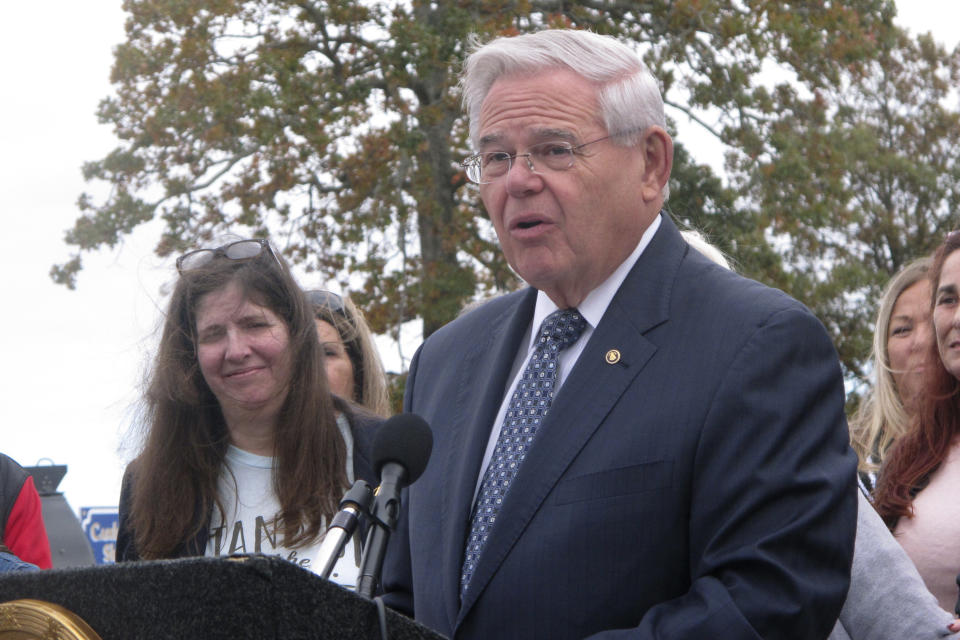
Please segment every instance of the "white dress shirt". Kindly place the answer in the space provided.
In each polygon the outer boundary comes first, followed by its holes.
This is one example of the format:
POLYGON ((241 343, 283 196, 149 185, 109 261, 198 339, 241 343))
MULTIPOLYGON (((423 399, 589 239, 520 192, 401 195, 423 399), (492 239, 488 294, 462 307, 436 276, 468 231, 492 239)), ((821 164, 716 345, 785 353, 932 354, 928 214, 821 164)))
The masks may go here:
MULTIPOLYGON (((652 239, 661 224, 661 218, 659 213, 646 230, 634 250, 606 280, 588 294, 577 309, 587 322, 587 326, 577 341, 561 352, 558 358, 558 371, 554 391, 556 395, 581 354, 612 300, 628 274, 652 239)), ((503 399, 492 428, 476 485, 474 496, 475 502, 486 469, 493 454, 511 398, 519 382, 520 376, 532 356, 537 335, 544 320, 552 313, 558 310, 557 305, 542 291, 538 291, 534 313, 525 343, 519 349, 510 373, 511 382, 503 399)))

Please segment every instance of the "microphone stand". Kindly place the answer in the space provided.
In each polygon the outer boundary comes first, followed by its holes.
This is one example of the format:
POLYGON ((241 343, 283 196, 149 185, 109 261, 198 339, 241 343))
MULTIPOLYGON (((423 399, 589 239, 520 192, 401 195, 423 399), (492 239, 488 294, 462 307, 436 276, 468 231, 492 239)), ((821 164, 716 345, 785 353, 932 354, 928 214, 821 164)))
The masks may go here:
POLYGON ((318 557, 324 560, 319 576, 328 579, 347 542, 355 531, 360 516, 367 516, 374 496, 370 486, 365 480, 357 480, 353 485, 344 495, 339 504, 340 509, 329 525, 318 553, 318 557))
POLYGON ((364 547, 356 590, 359 595, 371 598, 379 583, 389 535, 396 528, 400 507, 400 490, 406 478, 406 469, 397 462, 387 462, 381 472, 381 485, 377 488, 371 512, 371 524, 364 547))

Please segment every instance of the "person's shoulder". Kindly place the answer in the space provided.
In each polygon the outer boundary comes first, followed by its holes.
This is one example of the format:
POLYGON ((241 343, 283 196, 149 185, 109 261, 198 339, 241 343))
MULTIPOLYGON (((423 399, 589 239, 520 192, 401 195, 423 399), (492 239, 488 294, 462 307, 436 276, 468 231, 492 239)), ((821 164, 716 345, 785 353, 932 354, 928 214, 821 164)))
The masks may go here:
POLYGON ((468 304, 455 319, 443 326, 432 334, 429 338, 438 341, 453 338, 458 338, 465 333, 472 334, 481 329, 497 325, 502 323, 515 312, 528 296, 535 296, 529 288, 518 291, 492 297, 468 304))
POLYGON ((771 341, 779 348, 790 350, 818 349, 827 354, 828 345, 835 358, 835 348, 824 325, 819 318, 804 305, 782 291, 719 266, 691 250, 682 262, 671 290, 668 329, 674 335, 683 335, 685 341, 693 340, 701 344, 710 345, 728 358, 737 358, 749 346, 762 351, 772 348, 771 341))
POLYGON ((139 456, 129 462, 126 467, 123 474, 121 484, 121 500, 129 496, 132 491, 139 473, 139 469, 143 464, 142 458, 139 456))
POLYGON ((138 456, 129 461, 125 469, 124 475, 135 475, 140 467, 144 464, 142 456, 138 456))
POLYGON ((384 418, 359 405, 353 404, 342 410, 349 426, 355 449, 366 452, 371 449, 373 439, 379 429, 385 422, 384 418))
POLYGON ((468 352, 481 349, 498 335, 504 327, 509 325, 523 305, 530 303, 530 314, 537 295, 532 289, 527 288, 520 291, 510 293, 471 304, 453 320, 439 328, 426 338, 419 347, 411 369, 416 369, 416 363, 428 359, 434 362, 450 362, 468 352))
POLYGON ((707 307, 712 309, 717 308, 741 320, 753 320, 759 322, 782 312, 795 312, 804 316, 814 315, 805 305, 779 289, 757 281, 720 266, 692 249, 682 262, 678 284, 678 298, 681 303, 690 295, 711 303, 716 303, 716 307, 707 307))
POLYGON ((505 308, 511 307, 518 299, 522 298, 526 289, 506 293, 495 295, 470 302, 463 307, 458 315, 458 319, 475 313, 482 317, 484 314, 499 313, 505 308))
POLYGON ((370 433, 376 431, 383 423, 385 419, 362 406, 356 404, 352 404, 344 410, 344 414, 348 422, 353 433, 370 433))
POLYGON ((459 321, 468 324, 483 323, 501 317, 514 311, 519 304, 533 291, 528 288, 491 297, 474 302, 466 306, 456 319, 447 325, 453 325, 459 321))

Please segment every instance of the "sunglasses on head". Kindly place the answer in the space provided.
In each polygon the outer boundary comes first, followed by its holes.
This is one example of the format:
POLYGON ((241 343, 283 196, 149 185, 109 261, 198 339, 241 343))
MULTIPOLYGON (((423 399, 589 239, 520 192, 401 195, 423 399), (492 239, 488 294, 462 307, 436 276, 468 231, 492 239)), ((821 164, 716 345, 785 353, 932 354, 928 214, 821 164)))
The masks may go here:
POLYGON ((192 251, 182 255, 176 260, 176 268, 180 274, 202 268, 217 258, 224 258, 234 261, 245 261, 257 258, 265 251, 269 253, 280 266, 280 261, 266 239, 250 239, 236 241, 214 248, 205 248, 192 251))
POLYGON ((316 289, 307 291, 305 293, 308 300, 313 306, 325 308, 331 311, 345 315, 344 303, 342 297, 335 293, 325 290, 316 289))

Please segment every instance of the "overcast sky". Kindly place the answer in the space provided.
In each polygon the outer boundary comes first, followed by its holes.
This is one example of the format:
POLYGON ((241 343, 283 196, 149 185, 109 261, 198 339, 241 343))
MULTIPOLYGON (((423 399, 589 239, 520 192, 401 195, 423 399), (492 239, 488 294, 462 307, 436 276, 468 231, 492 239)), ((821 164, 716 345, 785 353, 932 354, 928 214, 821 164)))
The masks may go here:
MULTIPOLYGON (((172 265, 152 255, 158 227, 141 229, 116 248, 85 257, 76 292, 51 283, 49 267, 70 257, 62 236, 77 217, 76 198, 88 187, 79 172, 83 162, 101 158, 116 144, 109 128, 96 123, 96 104, 111 92, 109 77, 113 47, 123 40, 123 13, 120 0, 56 0, 49 2, 6 2, 0 24, 0 59, 4 64, 0 83, 0 209, 4 246, 0 253, 0 297, 6 303, 0 317, 0 356, 6 364, 0 383, 3 393, 0 408, 0 450, 28 466, 46 458, 70 468, 60 488, 73 508, 116 505, 122 471, 132 454, 124 440, 133 418, 144 369, 148 365, 162 305, 161 286, 173 277, 172 265)), ((960 40, 954 25, 960 24, 960 3, 955 0, 901 0, 899 22, 918 32, 930 31, 951 48, 960 40)), ((395 351, 383 354, 388 362, 397 362, 395 351)))

